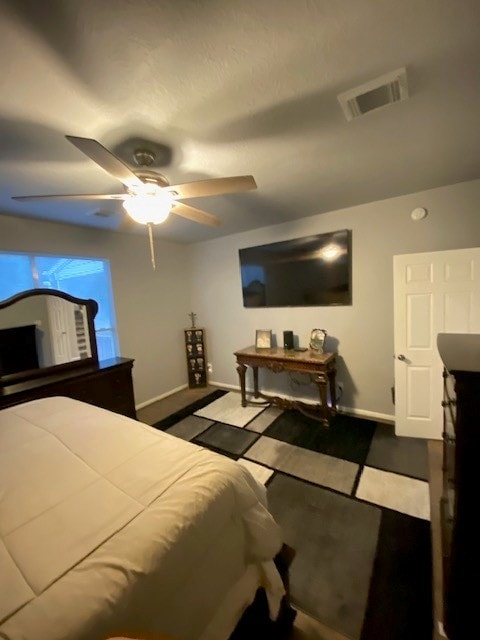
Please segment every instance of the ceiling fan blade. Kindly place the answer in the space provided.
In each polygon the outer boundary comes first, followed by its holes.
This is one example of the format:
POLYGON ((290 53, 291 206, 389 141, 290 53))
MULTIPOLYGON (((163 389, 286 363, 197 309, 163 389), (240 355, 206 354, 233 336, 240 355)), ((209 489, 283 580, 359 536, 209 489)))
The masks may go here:
POLYGON ((236 176, 224 178, 209 179, 164 187, 167 191, 174 192, 176 199, 184 199, 232 193, 256 189, 257 185, 252 175, 245 176, 236 176))
POLYGON ((175 203, 170 212, 175 214, 201 224, 203 224, 214 227, 220 226, 222 222, 218 217, 214 215, 182 203, 175 203))
POLYGON ((142 185, 141 181, 126 164, 97 141, 92 139, 66 135, 65 138, 112 176, 120 181, 128 187, 137 186, 142 185))
POLYGON ((21 196, 12 196, 12 199, 19 201, 50 200, 125 200, 128 194, 105 194, 107 195, 99 194, 65 194, 63 195, 43 195, 21 196))

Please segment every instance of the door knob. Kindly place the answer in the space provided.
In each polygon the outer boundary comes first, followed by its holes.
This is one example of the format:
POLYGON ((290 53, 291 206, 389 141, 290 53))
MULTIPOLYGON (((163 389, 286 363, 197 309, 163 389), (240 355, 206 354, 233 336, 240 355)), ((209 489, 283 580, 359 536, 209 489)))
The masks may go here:
POLYGON ((398 360, 402 361, 406 361, 406 359, 405 355, 401 354, 397 356, 398 360))

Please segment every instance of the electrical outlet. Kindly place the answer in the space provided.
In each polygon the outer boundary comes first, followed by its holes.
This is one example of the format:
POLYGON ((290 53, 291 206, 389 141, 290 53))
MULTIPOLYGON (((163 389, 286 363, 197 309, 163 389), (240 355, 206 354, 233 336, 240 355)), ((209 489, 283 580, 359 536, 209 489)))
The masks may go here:
POLYGON ((207 363, 207 371, 208 373, 212 373, 213 371, 213 367, 211 363, 207 363))

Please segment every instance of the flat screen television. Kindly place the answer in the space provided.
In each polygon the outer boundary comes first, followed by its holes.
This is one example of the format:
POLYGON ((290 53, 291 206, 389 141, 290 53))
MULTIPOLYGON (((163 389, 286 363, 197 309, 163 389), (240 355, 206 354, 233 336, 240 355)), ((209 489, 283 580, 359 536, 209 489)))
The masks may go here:
POLYGON ((36 325, 27 325, 0 329, 0 376, 6 375, 39 368, 39 362, 37 353, 36 336, 36 325))
POLYGON ((351 233, 347 229, 334 232, 283 241, 239 250, 239 256, 244 307, 326 306, 331 305, 351 305, 351 233))

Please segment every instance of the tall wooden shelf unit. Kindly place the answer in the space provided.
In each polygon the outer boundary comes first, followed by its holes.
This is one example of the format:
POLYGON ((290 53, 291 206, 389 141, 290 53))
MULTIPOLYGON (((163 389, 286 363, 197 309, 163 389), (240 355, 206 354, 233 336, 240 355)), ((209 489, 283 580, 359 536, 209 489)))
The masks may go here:
POLYGON ((184 329, 185 337, 185 350, 187 365, 189 385, 190 388, 198 388, 207 386, 207 364, 205 338, 205 329, 193 327, 189 329, 184 329))

